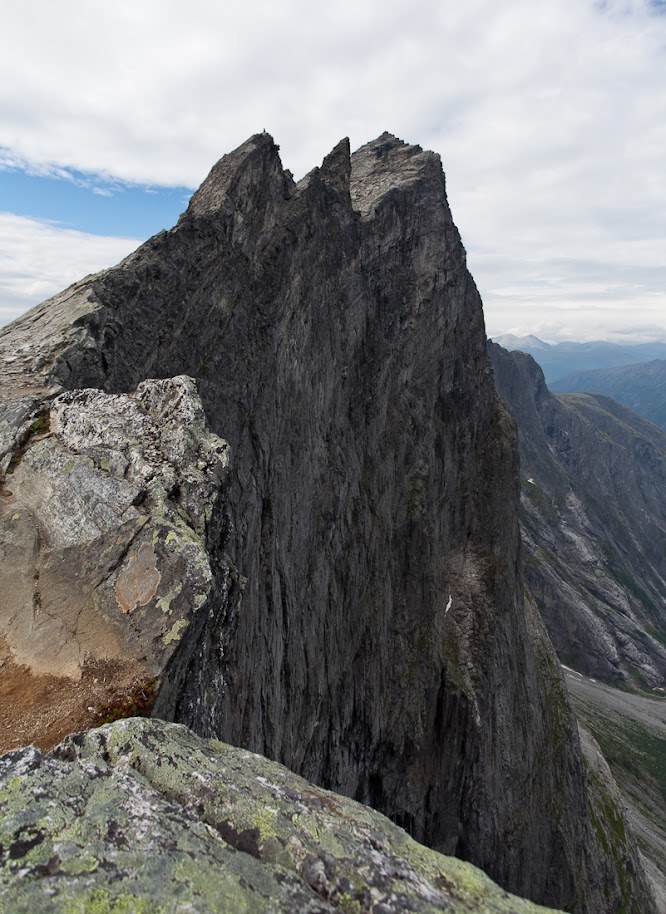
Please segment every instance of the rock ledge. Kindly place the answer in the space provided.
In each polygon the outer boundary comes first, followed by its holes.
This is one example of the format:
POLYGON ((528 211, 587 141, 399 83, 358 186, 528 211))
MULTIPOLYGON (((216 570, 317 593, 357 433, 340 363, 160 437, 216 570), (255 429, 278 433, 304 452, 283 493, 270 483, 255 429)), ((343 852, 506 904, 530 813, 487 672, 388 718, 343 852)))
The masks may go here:
POLYGON ((184 727, 155 720, 129 719, 69 737, 48 756, 31 747, 0 758, 0 800, 5 811, 0 828, 0 913, 26 914, 47 909, 54 914, 87 914, 91 912, 158 914, 202 914, 248 912, 343 912, 347 914, 448 911, 452 914, 536 914, 548 910, 507 894, 474 866, 421 847, 383 816, 355 802, 309 784, 280 765, 246 751, 197 737, 184 727))

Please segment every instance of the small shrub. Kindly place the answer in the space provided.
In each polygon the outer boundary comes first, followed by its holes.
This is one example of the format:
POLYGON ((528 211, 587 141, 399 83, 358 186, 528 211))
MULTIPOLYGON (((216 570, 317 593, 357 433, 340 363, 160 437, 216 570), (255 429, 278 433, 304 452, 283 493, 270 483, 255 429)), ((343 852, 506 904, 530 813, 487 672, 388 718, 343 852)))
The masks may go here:
POLYGON ((155 700, 157 679, 153 678, 143 683, 135 685, 129 694, 123 695, 98 710, 95 721, 96 726, 131 717, 149 717, 155 700))

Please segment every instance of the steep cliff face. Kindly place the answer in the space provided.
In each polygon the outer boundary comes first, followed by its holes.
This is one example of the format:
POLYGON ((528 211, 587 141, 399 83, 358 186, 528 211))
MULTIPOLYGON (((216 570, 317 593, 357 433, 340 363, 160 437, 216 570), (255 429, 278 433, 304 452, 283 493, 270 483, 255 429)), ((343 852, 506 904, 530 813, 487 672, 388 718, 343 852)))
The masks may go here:
POLYGON ((552 395, 546 388, 541 370, 530 356, 520 352, 510 353, 491 343, 490 349, 498 390, 518 425, 521 453, 522 491, 521 508, 526 580, 544 618, 551 638, 562 660, 578 671, 606 680, 660 689, 666 680, 666 436, 627 408, 601 395, 581 394, 552 395))
MULTIPOLYGON (((666 703, 664 699, 617 689, 572 671, 566 671, 567 685, 578 717, 595 737, 608 762, 613 777, 622 794, 622 804, 625 808, 625 817, 640 845, 645 869, 653 885, 655 896, 654 914, 666 914, 666 703)), ((598 787, 608 795, 600 800, 606 807, 616 792, 603 772, 603 764, 592 790, 598 793, 598 787)), ((584 752, 591 741, 581 731, 581 742, 584 752)))
POLYGON ((476 862, 507 888, 541 902, 582 912, 633 908, 620 882, 635 875, 606 868, 603 850, 590 824, 578 738, 557 663, 536 615, 523 602, 519 557, 517 454, 512 427, 496 396, 485 346, 481 306, 447 202, 439 158, 386 134, 351 156, 345 141, 297 185, 283 169, 271 137, 259 134, 215 166, 175 228, 155 237, 115 269, 91 277, 39 308, 0 336, 7 362, 5 438, 13 448, 12 418, 62 387, 128 391, 147 377, 195 376, 211 428, 230 443, 231 465, 225 484, 225 567, 237 574, 243 597, 237 610, 223 599, 202 630, 191 625, 163 674, 155 712, 281 761, 311 780, 374 805, 422 841, 476 862))

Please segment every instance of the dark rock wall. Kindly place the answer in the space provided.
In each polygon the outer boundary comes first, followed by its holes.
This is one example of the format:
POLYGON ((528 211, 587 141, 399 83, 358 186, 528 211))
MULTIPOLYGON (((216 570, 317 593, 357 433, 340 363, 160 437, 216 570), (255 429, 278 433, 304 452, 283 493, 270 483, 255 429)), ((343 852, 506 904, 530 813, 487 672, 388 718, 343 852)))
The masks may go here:
POLYGON ((519 562, 517 450, 512 426, 496 396, 486 348, 481 305, 448 207, 439 157, 385 135, 350 157, 346 141, 296 186, 280 164, 277 148, 268 135, 257 135, 214 167, 176 228, 153 238, 117 268, 87 282, 74 294, 88 298, 76 325, 83 340, 53 356, 51 377, 68 387, 93 384, 114 390, 131 389, 141 378, 187 373, 197 377, 211 427, 231 444, 232 465, 225 495, 229 516, 225 568, 235 568, 242 598, 233 611, 224 605, 197 638, 187 636, 166 678, 158 712, 277 759, 314 781, 374 805, 408 828, 417 839, 477 862, 504 886, 542 902, 582 912, 612 910, 618 895, 615 877, 601 878, 601 853, 590 827, 578 738, 557 663, 536 615, 524 607, 519 562))

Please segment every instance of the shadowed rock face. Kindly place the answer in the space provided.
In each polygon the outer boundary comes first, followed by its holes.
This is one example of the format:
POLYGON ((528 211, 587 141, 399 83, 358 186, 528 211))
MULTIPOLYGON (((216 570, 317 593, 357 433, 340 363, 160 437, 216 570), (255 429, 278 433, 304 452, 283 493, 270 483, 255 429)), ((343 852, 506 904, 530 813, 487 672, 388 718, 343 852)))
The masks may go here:
POLYGON ((549 634, 562 660, 578 671, 612 682, 638 683, 651 688, 663 687, 666 680, 666 435, 625 407, 599 394, 550 394, 539 367, 528 354, 508 351, 489 343, 498 390, 517 422, 521 449, 522 488, 521 515, 524 542, 525 578, 547 624, 549 634))
POLYGON ((269 136, 257 135, 215 166, 175 228, 150 240, 117 268, 87 279, 34 311, 0 335, 0 351, 8 355, 3 436, 10 454, 17 415, 26 421, 42 398, 65 387, 130 391, 146 377, 195 376, 211 429, 230 443, 231 461, 224 497, 224 543, 214 547, 228 573, 237 574, 243 600, 236 612, 222 589, 204 624, 189 627, 163 675, 155 712, 277 759, 314 781, 377 807, 425 842, 478 863, 505 887, 545 903, 581 911, 608 911, 621 902, 619 876, 609 871, 587 815, 587 795, 578 739, 558 666, 536 614, 524 605, 519 565, 517 456, 513 429, 495 394, 485 343, 481 305, 448 206, 439 158, 386 134, 350 157, 346 140, 297 185, 283 168, 269 136))

